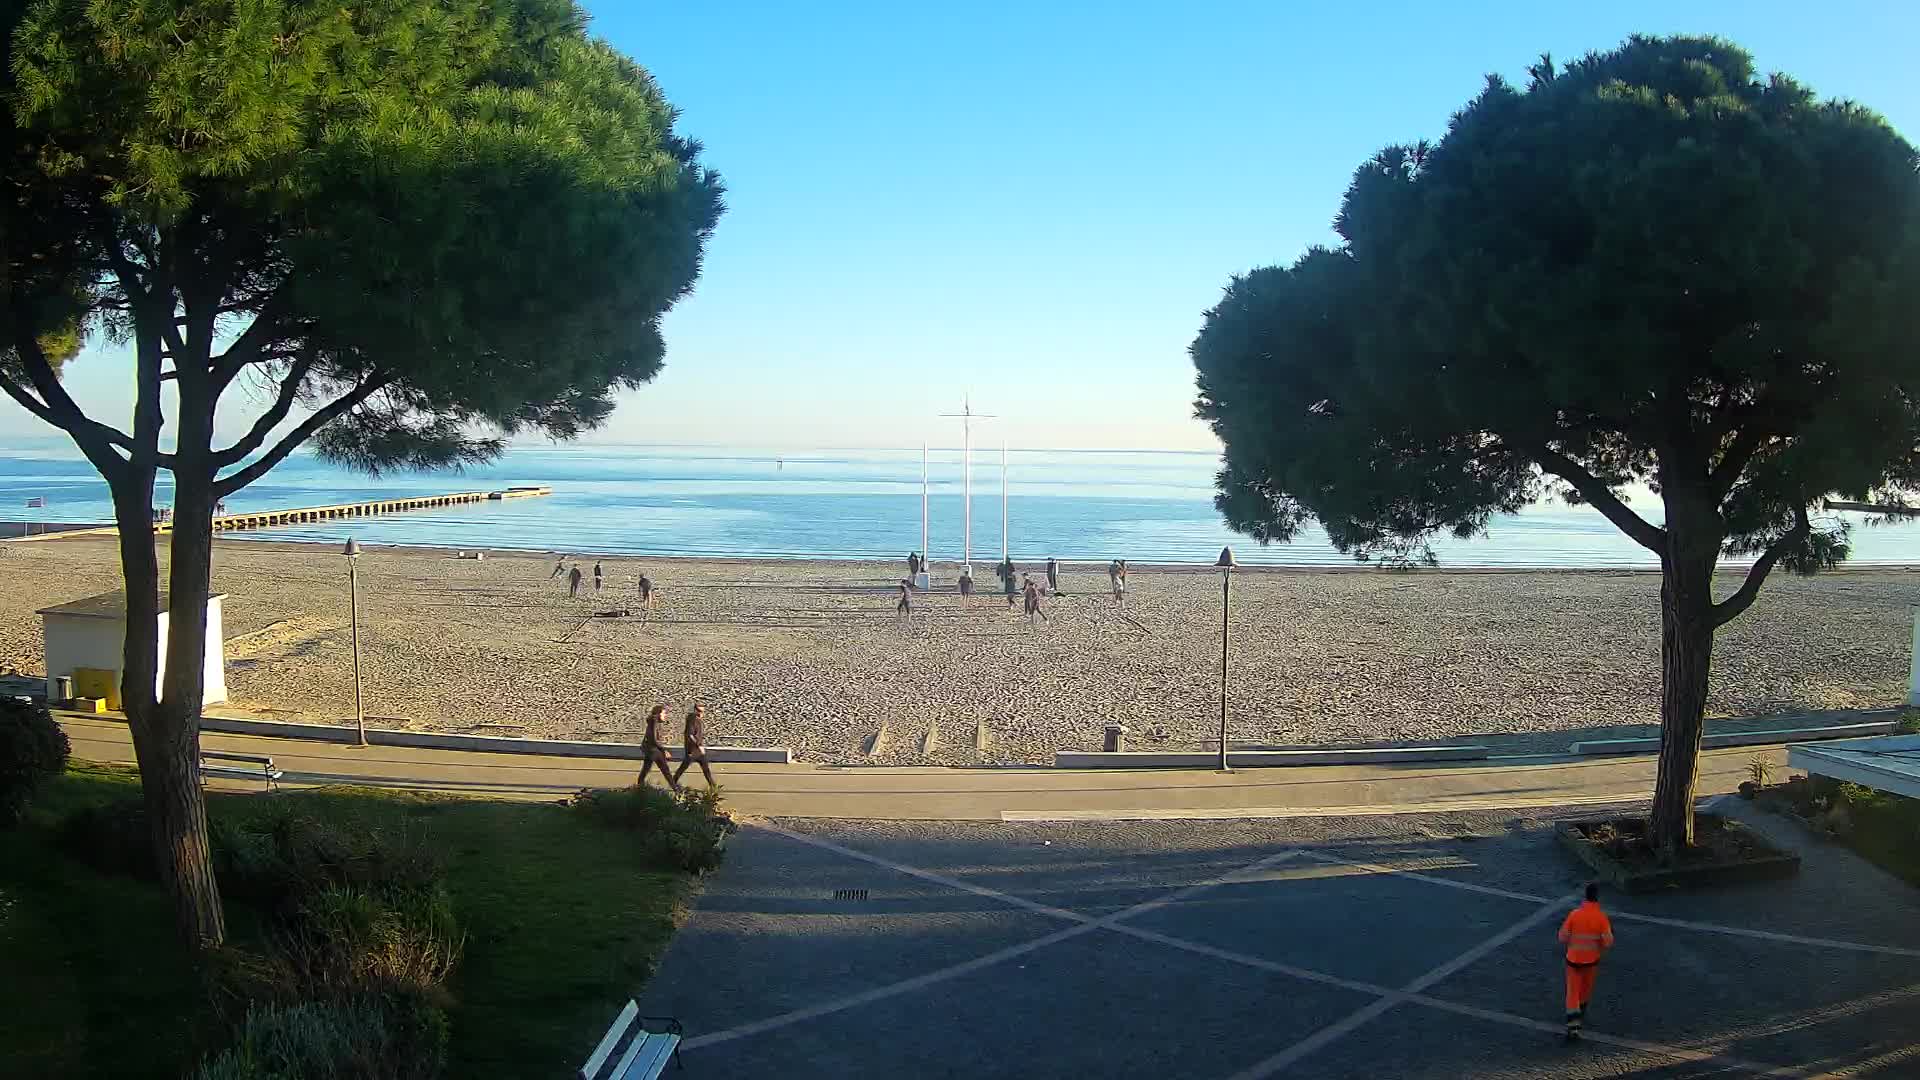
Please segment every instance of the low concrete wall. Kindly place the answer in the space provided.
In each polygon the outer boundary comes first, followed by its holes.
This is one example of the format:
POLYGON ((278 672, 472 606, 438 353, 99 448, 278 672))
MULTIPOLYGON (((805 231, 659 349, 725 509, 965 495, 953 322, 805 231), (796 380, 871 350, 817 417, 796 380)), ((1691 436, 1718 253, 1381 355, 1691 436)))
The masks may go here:
MULTIPOLYGON (((1313 765, 1339 765, 1476 760, 1486 759, 1490 754, 1484 746, 1431 746, 1369 749, 1340 749, 1273 751, 1229 751, 1229 766, 1250 768, 1313 765)), ((1055 768, 1201 768, 1218 764, 1218 752, 1126 751, 1122 752, 1062 751, 1054 755, 1055 768)))
MULTIPOLYGON (((407 731, 369 727, 367 734, 369 744, 478 752, 640 760, 641 744, 552 740, 407 731)), ((356 742, 355 729, 346 727, 212 716, 204 716, 201 723, 202 730, 221 733, 310 740, 349 744, 356 742)), ((709 746, 709 758, 716 763, 791 763, 791 752, 788 748, 709 746)), ((682 748, 668 745, 668 753, 677 759, 682 748)))
MULTIPOLYGON (((1703 736, 1702 743, 1704 749, 1848 738, 1893 733, 1894 720, 1824 727, 1777 729, 1703 736)), ((1659 738, 1635 738, 1631 739, 1589 740, 1572 743, 1570 752, 1577 755, 1603 755, 1657 753, 1660 747, 1659 738)))

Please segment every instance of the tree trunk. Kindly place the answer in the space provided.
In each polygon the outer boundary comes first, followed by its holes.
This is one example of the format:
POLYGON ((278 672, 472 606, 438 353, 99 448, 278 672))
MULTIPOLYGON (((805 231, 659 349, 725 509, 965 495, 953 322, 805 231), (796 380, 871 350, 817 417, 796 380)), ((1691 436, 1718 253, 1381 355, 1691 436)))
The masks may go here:
POLYGON ((197 708, 186 715, 171 702, 161 702, 144 723, 133 724, 136 752, 140 765, 143 800, 149 818, 161 880, 172 900, 177 930, 185 940, 206 949, 218 946, 225 940, 224 914, 212 867, 204 795, 200 777, 197 708))
POLYGON ((1693 843, 1695 790, 1714 633, 1712 583, 1719 542, 1682 547, 1683 533, 1674 533, 1673 549, 1662 559, 1662 733, 1658 772, 1648 839, 1657 850, 1669 855, 1693 843))
MULTIPOLYGON (((209 948, 224 942, 224 918, 210 860, 204 800, 199 771, 198 710, 204 651, 205 589, 200 592, 197 647, 191 650, 191 678, 196 688, 191 710, 183 710, 174 694, 163 700, 155 693, 159 675, 159 577, 152 524, 152 472, 141 482, 116 485, 115 506, 127 600, 127 628, 123 651, 122 697, 141 775, 143 796, 158 872, 173 904, 177 928, 186 941, 209 948)), ((169 616, 169 682, 190 658, 175 652, 183 620, 191 618, 174 603, 169 616)))

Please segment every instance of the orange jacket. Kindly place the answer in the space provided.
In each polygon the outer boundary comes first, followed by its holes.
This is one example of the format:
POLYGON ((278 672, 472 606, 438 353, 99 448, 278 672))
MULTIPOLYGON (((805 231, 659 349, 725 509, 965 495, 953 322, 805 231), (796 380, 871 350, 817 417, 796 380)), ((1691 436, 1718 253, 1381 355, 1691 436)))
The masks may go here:
POLYGON ((1584 901, 1565 917, 1557 938, 1566 945, 1566 959, 1568 963, 1583 965, 1595 963, 1614 942, 1610 921, 1597 901, 1584 901))

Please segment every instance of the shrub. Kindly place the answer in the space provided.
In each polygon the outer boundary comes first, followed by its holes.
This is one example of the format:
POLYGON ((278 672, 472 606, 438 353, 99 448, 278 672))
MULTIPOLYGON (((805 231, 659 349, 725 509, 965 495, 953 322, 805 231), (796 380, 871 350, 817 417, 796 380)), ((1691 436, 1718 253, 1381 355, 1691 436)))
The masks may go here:
POLYGON ((636 834, 643 860, 653 866, 699 874, 717 868, 722 858, 725 838, 737 827, 720 809, 722 797, 718 789, 686 789, 676 795, 662 789, 639 786, 618 789, 590 789, 582 791, 573 801, 574 810, 597 824, 636 834))
POLYGON ((457 964, 464 945, 445 887, 375 892, 344 885, 329 885, 304 900, 275 944, 272 954, 284 971, 287 985, 304 993, 331 996, 368 992, 404 991, 415 994, 435 993, 457 964))
POLYGON ((252 1007, 238 1030, 235 1045, 205 1063, 196 1074, 196 1080, 434 1080, 444 1070, 449 1032, 444 1013, 416 998, 398 995, 323 1002, 315 1001, 252 1007))
POLYGON ((70 813, 61 820, 57 830, 62 848, 70 856, 100 871, 153 880, 158 878, 151 835, 144 803, 139 797, 131 797, 81 808, 70 813))
POLYGON ((576 812, 602 826, 636 831, 651 828, 670 817, 679 806, 675 796, 665 789, 643 786, 612 789, 587 789, 580 792, 571 804, 576 812))
POLYGON ((67 736, 50 715, 44 705, 11 697, 0 697, 0 828, 17 823, 46 779, 63 771, 70 756, 70 745, 67 736))
POLYGON ((381 893, 429 890, 439 885, 445 867, 423 826, 398 830, 356 829, 348 825, 318 819, 290 810, 279 810, 266 816, 231 822, 216 822, 211 831, 215 866, 223 888, 236 897, 249 900, 287 914, 309 897, 331 886, 348 886, 381 893))

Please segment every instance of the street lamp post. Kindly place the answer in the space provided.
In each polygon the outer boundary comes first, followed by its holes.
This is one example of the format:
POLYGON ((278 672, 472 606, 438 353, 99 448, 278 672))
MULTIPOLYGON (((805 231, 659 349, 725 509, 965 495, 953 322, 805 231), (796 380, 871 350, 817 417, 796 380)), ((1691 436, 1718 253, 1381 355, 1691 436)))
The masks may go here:
POLYGON ((364 748, 368 745, 364 715, 357 613, 357 560, 361 552, 356 539, 348 538, 343 553, 349 563, 350 585, 350 618, 354 680, 357 745, 364 748))
POLYGON ((1222 569, 1223 593, 1221 655, 1220 717, 1219 734, 1219 772, 1229 772, 1228 735, 1229 620, 1231 597, 1231 577, 1236 561, 1230 547, 1223 547, 1215 565, 1222 569))

